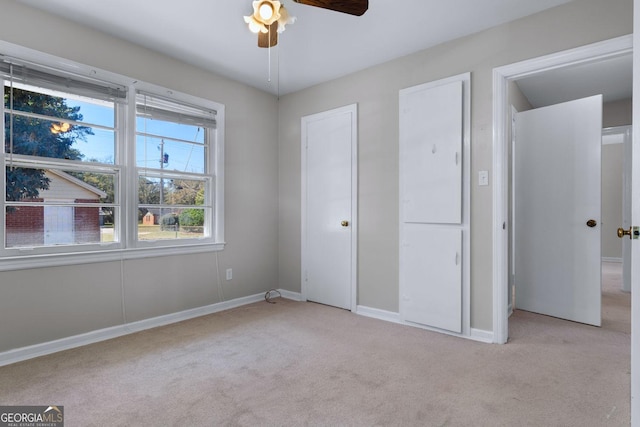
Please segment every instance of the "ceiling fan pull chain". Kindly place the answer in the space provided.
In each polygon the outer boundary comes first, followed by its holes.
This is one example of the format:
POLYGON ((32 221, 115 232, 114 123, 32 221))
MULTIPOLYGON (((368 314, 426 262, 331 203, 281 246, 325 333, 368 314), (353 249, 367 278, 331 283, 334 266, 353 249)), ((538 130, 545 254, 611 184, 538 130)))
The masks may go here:
POLYGON ((271 80, 271 35, 272 27, 270 24, 268 27, 269 34, 268 35, 269 42, 268 51, 268 81, 270 84, 271 80))

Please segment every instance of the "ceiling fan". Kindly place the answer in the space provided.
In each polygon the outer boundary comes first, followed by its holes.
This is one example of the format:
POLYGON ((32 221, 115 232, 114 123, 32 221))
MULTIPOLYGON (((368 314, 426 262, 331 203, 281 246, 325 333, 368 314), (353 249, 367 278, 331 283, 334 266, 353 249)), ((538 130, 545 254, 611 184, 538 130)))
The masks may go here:
MULTIPOLYGON (((278 34, 284 31, 286 25, 295 22, 296 17, 291 17, 280 1, 274 0, 255 0, 253 4, 254 11, 252 15, 243 17, 248 25, 251 31, 258 34, 258 47, 269 48, 275 46, 278 40, 278 34)), ((297 3, 321 8, 357 16, 363 15, 368 10, 368 0, 292 0, 297 3)))
POLYGON ((298 3, 318 7, 335 11, 358 16, 364 15, 368 8, 368 0, 292 0, 298 3))

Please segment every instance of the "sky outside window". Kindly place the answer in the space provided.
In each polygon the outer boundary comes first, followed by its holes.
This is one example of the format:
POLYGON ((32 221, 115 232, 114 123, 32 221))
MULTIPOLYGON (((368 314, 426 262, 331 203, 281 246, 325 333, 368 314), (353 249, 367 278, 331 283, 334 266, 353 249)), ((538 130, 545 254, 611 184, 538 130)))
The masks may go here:
MULTIPOLYGON (((143 132, 148 135, 136 135, 136 154, 138 167, 156 168, 186 172, 205 173, 205 129, 195 126, 141 117, 137 117, 137 132, 143 132), (167 160, 160 164, 161 157, 167 160)), ((68 107, 79 107, 79 114, 83 115, 79 121, 91 129, 92 134, 86 135, 84 139, 77 139, 71 147, 82 154, 82 161, 91 161, 108 164, 115 164, 115 110, 113 102, 89 99, 52 90, 14 83, 13 88, 63 98, 68 107)), ((22 111, 26 108, 14 102, 13 107, 15 111, 22 111)), ((5 110, 10 108, 8 96, 5 102, 5 110)), ((9 114, 5 114, 5 120, 9 120, 9 114)), ((5 86, 9 86, 9 82, 5 82, 5 86)))

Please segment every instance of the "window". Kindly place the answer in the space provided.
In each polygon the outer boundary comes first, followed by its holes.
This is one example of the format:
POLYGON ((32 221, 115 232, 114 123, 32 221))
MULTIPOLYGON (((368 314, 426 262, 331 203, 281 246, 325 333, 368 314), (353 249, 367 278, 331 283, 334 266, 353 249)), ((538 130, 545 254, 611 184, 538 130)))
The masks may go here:
POLYGON ((96 71, 80 65, 74 66, 78 73, 0 55, 0 72, 4 85, 3 115, 4 149, 1 154, 4 165, 0 237, 0 259, 27 257, 31 255, 60 255, 131 252, 141 256, 139 251, 182 248, 182 251, 219 249, 223 240, 222 144, 216 122, 221 105, 140 82, 122 84, 131 79, 102 72, 112 79, 97 78, 96 71))
POLYGON ((55 74, 32 64, 25 64, 15 60, 6 60, 0 63, 0 69, 4 82, 4 234, 4 249, 30 249, 47 247, 56 252, 60 246, 118 243, 118 233, 113 233, 120 225, 120 200, 117 190, 121 175, 121 169, 115 156, 119 135, 117 131, 117 111, 126 101, 125 87, 101 84, 76 76, 55 74))
POLYGON ((205 239, 211 237, 212 209, 212 185, 214 178, 209 158, 216 127, 215 112, 178 103, 139 91, 136 96, 136 159, 138 190, 138 222, 137 241, 143 241, 205 239))

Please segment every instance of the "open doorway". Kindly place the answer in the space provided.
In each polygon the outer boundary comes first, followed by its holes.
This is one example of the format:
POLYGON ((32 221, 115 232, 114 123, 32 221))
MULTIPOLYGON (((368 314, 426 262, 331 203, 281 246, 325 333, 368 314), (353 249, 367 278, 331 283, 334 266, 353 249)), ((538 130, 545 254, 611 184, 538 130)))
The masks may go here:
POLYGON ((512 105, 516 107, 518 94, 526 99, 529 108, 534 108, 544 105, 535 97, 543 95, 543 87, 549 88, 552 96, 547 96, 547 105, 598 94, 603 94, 605 104, 623 98, 613 94, 613 83, 628 82, 628 100, 631 96, 632 78, 631 64, 632 46, 632 36, 626 36, 608 41, 494 69, 494 91, 495 95, 494 112, 494 198, 495 202, 494 225, 494 342, 505 343, 508 337, 510 299, 512 295, 511 264, 512 260, 511 245, 511 204, 512 198, 510 193, 511 163, 511 111, 512 105), (625 64, 629 64, 627 70, 617 77, 613 75, 615 65, 625 64), (535 95, 525 95, 529 83, 538 88, 533 91, 535 95), (599 71, 589 74, 591 67, 599 71), (543 86, 537 84, 544 81, 543 86))
MULTIPOLYGON (((631 61, 633 36, 631 35, 551 55, 494 69, 494 161, 493 165, 494 199, 493 255, 494 299, 494 343, 506 343, 509 338, 510 323, 509 314, 510 276, 510 222, 510 174, 511 114, 510 89, 527 78, 546 75, 551 77, 554 71, 567 71, 616 59, 631 61)), ((622 367, 618 372, 626 372, 630 357, 632 344, 630 338, 632 328, 630 320, 631 308, 630 295, 621 291, 621 263, 614 263, 607 259, 602 266, 604 288, 603 301, 612 313, 608 313, 602 328, 591 327, 546 316, 532 315, 525 311, 525 322, 513 321, 513 325, 532 341, 549 340, 563 345, 572 344, 578 339, 593 356, 593 347, 599 345, 605 348, 601 360, 612 360, 611 351, 617 351, 616 356, 622 367), (581 332, 588 333, 588 337, 577 338, 581 332), (615 305, 619 297, 624 298, 624 303, 615 305), (564 336, 562 329, 570 329, 564 336), (607 292, 613 286, 614 294, 607 292), (620 307, 622 311, 614 312, 620 307)), ((598 93, 606 94, 604 80, 598 85, 591 84, 592 92, 568 99, 573 99, 598 93)), ((560 94, 565 94, 569 91, 564 82, 554 89, 560 94)), ((625 80, 632 86, 633 74, 630 70, 625 80)), ((638 267, 633 252, 632 267, 638 267)), ((635 336, 637 324, 634 320, 633 331, 635 336)), ((636 396, 634 386, 632 381, 632 396, 636 396)), ((613 126, 605 121, 604 127, 613 126)), ((638 171, 636 159, 634 173, 638 171)), ((631 359, 632 374, 635 368, 631 359)), ((582 77, 576 77, 577 81, 582 81, 582 77)), ((636 405, 632 403, 633 413, 636 405)), ((612 75, 604 75, 610 79, 612 75)))
MULTIPOLYGON (((509 173, 510 197, 509 283, 510 313, 514 307, 569 320, 600 326, 602 293, 607 292, 606 304, 611 301, 612 272, 619 271, 622 276, 620 289, 630 290, 629 275, 621 272, 629 270, 629 239, 619 239, 615 231, 629 223, 631 163, 624 160, 631 142, 632 100, 632 53, 570 65, 514 80, 509 86, 508 98, 512 109, 512 142, 509 152, 511 169, 509 173), (541 239, 546 235, 545 241, 555 244, 542 246, 538 258, 529 250, 536 239, 541 239), (589 119, 587 110, 579 107, 588 100, 597 107, 589 119), (541 165, 531 167, 535 153, 540 153, 541 165), (536 261, 547 268, 526 271, 536 261), (593 217, 589 226, 575 219, 593 217), (566 197, 553 197, 566 186, 566 197), (545 192, 535 201, 535 187, 545 192), (602 281, 603 267, 607 269, 606 282, 602 281), (560 158, 563 145, 567 148, 564 158, 560 158), (592 128, 589 140, 587 127, 592 128), (532 125, 538 117, 537 127, 532 125), (538 140, 529 133, 537 134, 538 140)), ((611 311, 606 307, 604 321, 611 311)))

